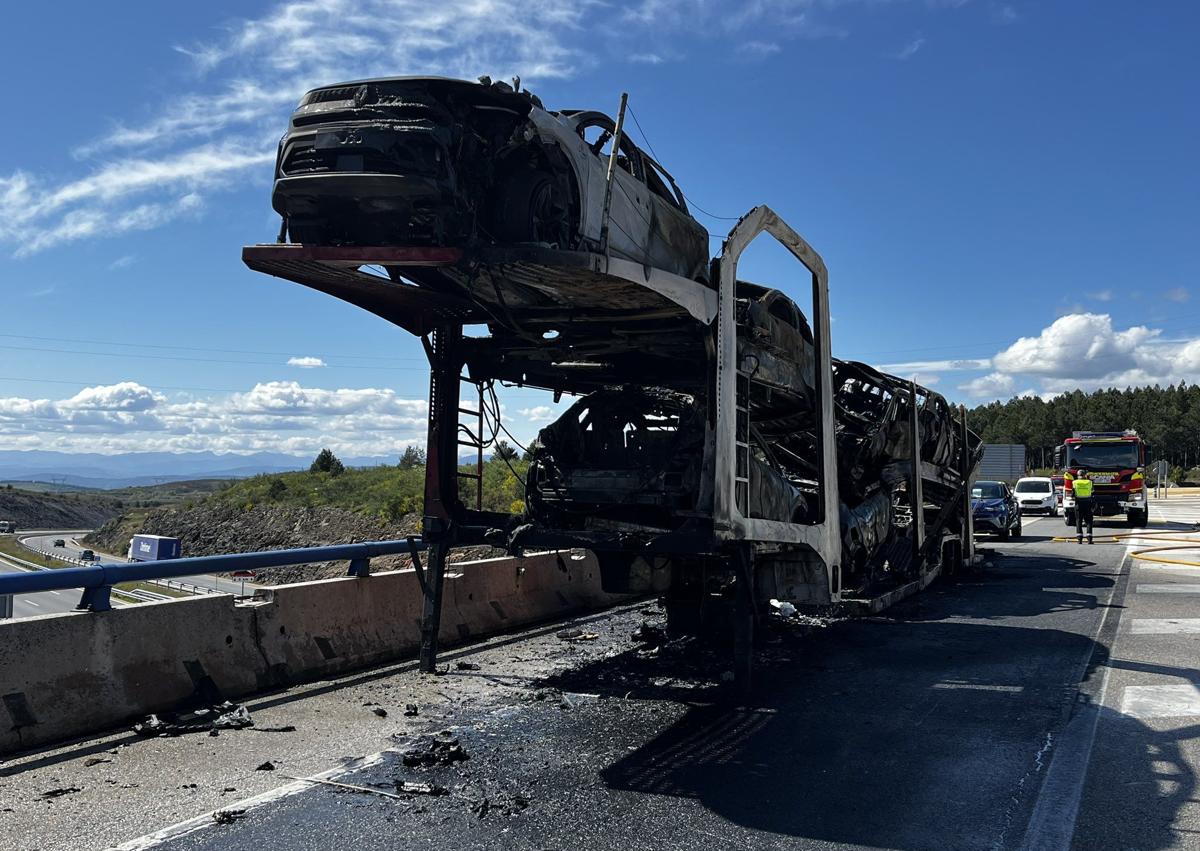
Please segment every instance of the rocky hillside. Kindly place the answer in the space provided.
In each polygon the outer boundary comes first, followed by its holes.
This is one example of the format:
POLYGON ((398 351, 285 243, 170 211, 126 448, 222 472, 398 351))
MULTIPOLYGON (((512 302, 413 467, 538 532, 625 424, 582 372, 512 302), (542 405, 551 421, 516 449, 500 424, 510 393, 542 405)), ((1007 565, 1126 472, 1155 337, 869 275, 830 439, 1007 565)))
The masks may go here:
MULTIPOLYGON (((133 533, 166 535, 180 538, 184 556, 194 556, 267 550, 403 538, 420 534, 420 517, 413 513, 393 522, 340 508, 325 506, 308 508, 271 505, 238 506, 213 500, 190 508, 174 507, 153 509, 148 512, 124 516, 106 524, 83 540, 101 552, 123 554, 133 533)), ((257 581, 263 584, 279 584, 345 575, 346 562, 313 565, 275 568, 259 572, 257 581)), ((450 561, 457 561, 503 554, 486 547, 471 547, 453 552, 450 561)), ((373 559, 371 569, 380 571, 410 564, 407 556, 373 559)))
POLYGON ((70 529, 93 528, 115 517, 120 513, 123 503, 119 499, 101 494, 53 493, 36 492, 4 487, 0 489, 0 519, 16 521, 19 529, 70 529))

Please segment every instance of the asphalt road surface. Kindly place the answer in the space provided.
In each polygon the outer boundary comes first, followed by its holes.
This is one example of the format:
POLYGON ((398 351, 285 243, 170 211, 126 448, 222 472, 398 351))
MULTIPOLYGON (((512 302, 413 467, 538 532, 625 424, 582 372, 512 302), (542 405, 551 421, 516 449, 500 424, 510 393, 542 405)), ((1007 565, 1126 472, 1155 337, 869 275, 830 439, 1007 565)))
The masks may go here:
MULTIPOLYGON (((18 618, 49 614, 71 612, 80 599, 80 590, 63 590, 15 596, 13 602, 13 617, 18 618)), ((20 567, 0 557, 0 573, 23 572, 20 567)))
MULTIPOLYGON (((1027 519, 1022 539, 995 544, 989 567, 959 582, 939 584, 877 617, 777 626, 760 651, 755 700, 736 704, 720 684, 724 653, 671 644, 658 649, 629 637, 642 619, 656 620, 655 608, 641 603, 578 621, 587 641, 560 641, 557 625, 451 652, 443 676, 420 676, 406 665, 251 700, 255 729, 159 740, 120 734, 29 755, 0 767, 0 797, 9 809, 0 848, 281 849, 433 849, 1155 849, 1200 847, 1200 675, 1196 663, 1200 569, 1151 566, 1128 559, 1126 542, 1079 546, 1050 540, 1066 531, 1062 518, 1027 519), (433 768, 405 764, 405 751, 428 751, 420 736, 449 729, 469 758, 433 768), (315 778, 398 794, 397 799, 291 778, 315 778), (397 782, 429 784, 424 795, 397 782), (403 714, 408 701, 420 706, 414 718, 403 714)), ((1200 499, 1153 509, 1158 521, 1200 519, 1200 499)))

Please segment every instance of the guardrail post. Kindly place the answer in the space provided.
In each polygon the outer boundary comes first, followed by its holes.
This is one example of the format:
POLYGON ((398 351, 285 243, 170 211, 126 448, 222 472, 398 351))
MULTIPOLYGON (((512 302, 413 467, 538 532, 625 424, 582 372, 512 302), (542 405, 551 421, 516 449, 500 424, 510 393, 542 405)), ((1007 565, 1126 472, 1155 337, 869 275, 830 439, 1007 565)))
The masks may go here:
POLYGON ((103 585, 97 587, 85 588, 75 610, 98 612, 112 610, 110 594, 113 586, 103 585))
POLYGON ((13 608, 14 604, 13 595, 9 594, 5 595, 0 595, 0 619, 8 619, 13 617, 13 608))
POLYGON ((347 576, 366 577, 370 575, 370 558, 357 558, 350 561, 347 576))

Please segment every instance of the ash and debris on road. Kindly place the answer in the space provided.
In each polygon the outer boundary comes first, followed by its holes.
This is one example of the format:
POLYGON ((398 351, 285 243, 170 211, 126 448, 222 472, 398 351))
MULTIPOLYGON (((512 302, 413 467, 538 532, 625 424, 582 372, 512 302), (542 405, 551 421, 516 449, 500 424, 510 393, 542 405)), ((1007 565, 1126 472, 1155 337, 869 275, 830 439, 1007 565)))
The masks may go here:
MULTIPOLYGON (((224 831, 262 816, 247 800, 297 778, 326 777, 389 792, 403 801, 370 795, 374 805, 433 819, 463 819, 476 824, 528 817, 548 798, 577 792, 549 786, 548 773, 619 758, 627 731, 666 723, 692 704, 718 701, 729 690, 720 680, 729 663, 729 648, 673 637, 665 630, 665 610, 643 602, 446 652, 438 674, 419 674, 414 661, 249 699, 239 704, 213 704, 199 712, 160 713, 141 722, 138 735, 129 730, 0 763, 0 793, 13 811, 4 816, 13 826, 10 837, 28 837, 0 847, 47 850, 118 844, 209 811, 224 831), (582 737, 568 752, 548 754, 542 737, 562 724, 582 737), (120 815, 98 826, 87 815, 100 806, 120 815), (382 756, 364 781, 357 765, 371 754, 382 756), (45 822, 46 806, 54 806, 53 824, 45 822), (59 789, 72 790, 50 799, 41 795, 59 789), (249 722, 225 727, 225 718, 249 722)), ((767 617, 761 629, 764 666, 801 655, 804 635, 819 627, 767 617)), ((313 795, 348 792, 311 780, 313 795)))
POLYGON ((254 723, 246 707, 226 701, 215 705, 199 708, 186 712, 177 714, 171 713, 151 714, 141 723, 134 725, 133 730, 137 735, 145 737, 167 737, 207 731, 211 736, 221 730, 233 730, 252 727, 254 723))

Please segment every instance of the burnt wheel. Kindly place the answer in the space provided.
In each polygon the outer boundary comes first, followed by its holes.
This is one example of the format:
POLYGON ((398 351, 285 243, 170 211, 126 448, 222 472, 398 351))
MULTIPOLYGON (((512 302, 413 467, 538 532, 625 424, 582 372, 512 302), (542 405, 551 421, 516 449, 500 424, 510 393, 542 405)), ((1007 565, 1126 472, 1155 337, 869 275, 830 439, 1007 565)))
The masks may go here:
POLYGON ((510 176, 501 186, 493 213, 491 230, 494 237, 503 242, 541 242, 565 248, 569 245, 570 227, 569 200, 560 182, 546 171, 520 171, 510 176))

